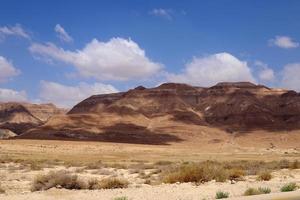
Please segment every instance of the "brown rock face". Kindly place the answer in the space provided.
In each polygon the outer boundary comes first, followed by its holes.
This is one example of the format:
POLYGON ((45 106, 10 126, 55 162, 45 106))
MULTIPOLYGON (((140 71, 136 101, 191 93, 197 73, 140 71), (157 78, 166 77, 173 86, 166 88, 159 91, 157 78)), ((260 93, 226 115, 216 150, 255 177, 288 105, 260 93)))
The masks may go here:
MULTIPOLYGON (((236 83, 220 83, 210 88, 194 87, 186 84, 166 83, 154 88, 147 89, 141 86, 126 92, 112 94, 96 95, 90 97, 76 105, 66 115, 52 118, 46 124, 35 129, 32 129, 21 136, 25 138, 44 138, 59 139, 63 138, 72 139, 86 139, 116 142, 124 142, 158 144, 185 140, 187 136, 199 135, 204 130, 213 130, 216 134, 220 131, 227 134, 232 133, 240 133, 261 130, 270 132, 286 130, 296 130, 300 129, 300 94, 292 91, 277 89, 271 89, 261 85, 257 85, 246 82, 238 82, 236 83)), ((210 138, 215 135, 209 135, 210 138)))
POLYGON ((20 134, 30 129, 41 125, 47 121, 50 117, 56 114, 61 114, 65 112, 64 110, 56 108, 53 104, 45 104, 37 105, 39 104, 19 103, 0 103, 0 128, 9 130, 15 133, 20 134))

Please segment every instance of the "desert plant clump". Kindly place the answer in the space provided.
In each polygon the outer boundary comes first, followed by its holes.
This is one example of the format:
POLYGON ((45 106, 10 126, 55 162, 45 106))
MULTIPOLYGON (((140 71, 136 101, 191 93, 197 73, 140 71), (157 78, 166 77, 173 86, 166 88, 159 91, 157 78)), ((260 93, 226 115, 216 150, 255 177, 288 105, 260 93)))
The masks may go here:
POLYGON ((78 178, 77 175, 73 175, 69 172, 64 170, 59 170, 61 171, 50 171, 48 174, 38 175, 35 178, 32 185, 32 191, 48 190, 49 189, 55 187, 59 187, 67 189, 87 189, 87 184, 78 178))
POLYGON ((216 197, 214 198, 219 199, 228 198, 229 197, 229 193, 227 192, 219 191, 217 192, 216 193, 216 197))
POLYGON ((112 189, 123 188, 127 188, 129 184, 129 182, 127 180, 115 178, 108 178, 101 180, 99 183, 99 187, 102 189, 112 189))
POLYGON ((282 191, 280 192, 285 192, 294 191, 298 188, 296 184, 297 183, 287 183, 289 184, 284 184, 286 185, 282 186, 280 190, 282 191))
POLYGON ((272 176, 270 171, 262 171, 264 172, 260 172, 258 175, 257 180, 262 181, 268 181, 272 179, 272 176))

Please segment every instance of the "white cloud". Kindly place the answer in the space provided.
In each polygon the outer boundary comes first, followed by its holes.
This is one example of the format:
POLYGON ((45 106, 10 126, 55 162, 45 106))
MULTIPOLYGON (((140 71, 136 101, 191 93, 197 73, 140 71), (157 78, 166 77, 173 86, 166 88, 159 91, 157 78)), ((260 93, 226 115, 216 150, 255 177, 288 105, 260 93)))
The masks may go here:
POLYGON ((285 66, 284 67, 282 72, 282 76, 281 85, 286 88, 295 90, 299 92, 300 92, 300 80, 299 76, 300 72, 300 63, 292 63, 294 64, 289 64, 285 66))
POLYGON ((226 82, 245 81, 256 82, 252 74, 250 69, 245 61, 241 61, 237 58, 230 54, 223 52, 225 53, 220 53, 202 57, 196 57, 190 62, 185 65, 184 71, 180 74, 168 74, 167 77, 168 81, 177 82, 183 82, 195 85, 204 86, 211 86, 219 82, 226 82))
POLYGON ((255 64, 257 66, 261 69, 258 70, 258 77, 261 81, 265 82, 274 81, 275 79, 275 74, 273 70, 274 69, 272 69, 266 64, 260 61, 256 61, 255 64))
POLYGON ((60 40, 64 42, 68 42, 68 43, 73 41, 73 39, 65 30, 60 24, 57 24, 54 29, 57 34, 57 36, 60 40))
POLYGON ((39 96, 40 96, 42 102, 51 102, 61 107, 64 107, 69 108, 92 95, 118 92, 118 90, 111 85, 108 85, 100 83, 89 84, 85 83, 79 83, 79 85, 75 86, 68 86, 53 82, 43 81, 41 81, 41 88, 39 96))
POLYGON ((106 42, 102 42, 95 39, 86 45, 82 50, 70 51, 59 48, 52 43, 42 44, 33 43, 29 49, 33 54, 41 56, 46 59, 51 59, 64 62, 75 66, 81 76, 88 78, 91 77, 101 80, 119 80, 142 79, 152 76, 159 72, 163 66, 159 63, 152 62, 145 54, 145 51, 138 46, 139 45, 130 39, 117 38, 113 38, 106 42))
POLYGON ((27 96, 25 91, 19 91, 8 89, 0 88, 0 102, 23 102, 27 101, 27 96))
POLYGON ((16 69, 11 62, 10 62, 5 58, 1 56, 0 57, 0 82, 4 82, 8 80, 10 78, 19 74, 20 73, 19 70, 16 69))
POLYGON ((165 18, 165 19, 172 20, 172 10, 170 9, 154 8, 156 9, 151 10, 149 13, 154 16, 165 18))
POLYGON ((299 45, 299 43, 292 40, 293 39, 287 36, 276 36, 275 39, 273 39, 269 40, 269 44, 272 46, 278 46, 278 47, 287 49, 290 48, 297 48, 299 45))
POLYGON ((17 24, 15 26, 11 26, 11 27, 6 26, 0 27, 0 39, 4 39, 7 36, 13 36, 22 37, 28 39, 30 39, 30 35, 23 29, 21 25, 17 24))

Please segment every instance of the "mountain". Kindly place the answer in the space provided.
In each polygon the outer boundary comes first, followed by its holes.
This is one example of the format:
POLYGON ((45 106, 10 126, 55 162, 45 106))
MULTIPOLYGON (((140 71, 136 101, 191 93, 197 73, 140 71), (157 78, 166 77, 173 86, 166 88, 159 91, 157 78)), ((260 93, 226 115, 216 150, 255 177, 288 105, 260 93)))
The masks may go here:
POLYGON ((43 104, 37 105, 39 104, 21 103, 0 103, 0 128, 4 133, 4 130, 9 130, 14 133, 19 134, 23 133, 32 128, 39 126, 43 124, 52 116, 57 114, 61 114, 65 113, 65 111, 56 107, 52 104, 43 104))
POLYGON ((92 140, 145 144, 157 144, 180 143, 184 141, 194 142, 199 141, 209 143, 218 143, 222 141, 233 142, 232 138, 239 139, 247 138, 247 134, 257 135, 256 139, 270 136, 271 140, 264 138, 260 142, 268 144, 273 141, 273 137, 279 141, 289 136, 283 135, 288 131, 297 135, 292 137, 298 138, 300 127, 300 94, 294 91, 268 88, 268 87, 247 82, 238 82, 232 83, 224 82, 211 87, 194 87, 186 84, 166 83, 154 88, 147 88, 140 86, 129 91, 111 94, 94 95, 75 105, 67 114, 54 117, 43 125, 29 130, 19 137, 24 138, 92 140))

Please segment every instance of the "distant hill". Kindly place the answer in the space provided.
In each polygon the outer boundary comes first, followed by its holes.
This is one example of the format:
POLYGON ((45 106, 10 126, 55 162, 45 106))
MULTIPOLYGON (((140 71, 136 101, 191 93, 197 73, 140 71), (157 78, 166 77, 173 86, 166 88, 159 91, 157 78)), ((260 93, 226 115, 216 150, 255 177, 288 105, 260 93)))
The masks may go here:
POLYGON ((0 129, 4 130, 5 129, 9 130, 17 134, 20 134, 32 128, 39 126, 43 124, 52 116, 58 114, 62 114, 67 111, 58 108, 52 104, 41 104, 19 103, 0 103, 0 129))
MULTIPOLYGON (((218 143, 223 141, 232 142, 230 138, 235 137, 245 136, 249 133, 263 132, 268 133, 294 131, 300 130, 300 94, 294 91, 279 89, 272 89, 262 85, 257 85, 247 82, 237 82, 233 83, 220 83, 212 87, 194 87, 186 84, 166 83, 154 88, 145 88, 141 86, 125 92, 111 94, 95 95, 90 97, 74 106, 66 115, 60 115, 52 118, 43 125, 29 130, 19 137, 24 138, 61 139, 97 140, 101 141, 149 144, 166 144, 171 142, 196 141, 218 143)), ((26 114, 35 123, 39 123, 40 117, 26 114)), ((267 141, 266 138, 263 142, 269 143, 274 140, 267 141)), ((274 134, 269 137, 280 137, 274 134)))

